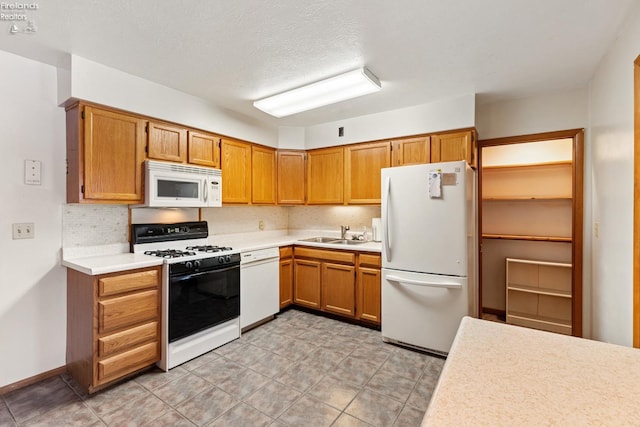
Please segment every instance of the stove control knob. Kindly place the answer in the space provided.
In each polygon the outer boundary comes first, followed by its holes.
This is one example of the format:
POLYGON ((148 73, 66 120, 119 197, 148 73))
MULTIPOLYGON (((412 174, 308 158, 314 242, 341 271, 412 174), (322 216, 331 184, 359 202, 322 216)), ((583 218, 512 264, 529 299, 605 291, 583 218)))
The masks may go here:
POLYGON ((227 262, 231 262, 231 257, 230 255, 226 255, 225 257, 225 261, 227 262))
POLYGON ((194 264, 195 268, 200 268, 201 266, 201 262, 200 260, 196 260, 195 262, 194 260, 194 264))
POLYGON ((218 262, 220 263, 224 263, 225 259, 224 261, 224 257, 220 256, 219 258, 218 256, 218 262))
POLYGON ((186 262, 185 263, 185 267, 188 269, 192 269, 193 267, 193 266, 192 262, 188 261, 186 262))

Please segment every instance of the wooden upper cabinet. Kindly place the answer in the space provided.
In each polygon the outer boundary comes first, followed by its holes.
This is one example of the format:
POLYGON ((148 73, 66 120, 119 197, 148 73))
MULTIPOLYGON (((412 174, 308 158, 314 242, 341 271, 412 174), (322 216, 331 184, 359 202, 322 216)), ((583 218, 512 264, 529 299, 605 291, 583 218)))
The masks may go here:
POLYGON ((221 138, 215 135, 202 132, 193 131, 189 130, 188 133, 188 163, 207 167, 220 168, 220 144, 221 138))
POLYGON ((343 188, 344 160, 343 147, 332 147, 328 148, 311 150, 307 152, 307 204, 343 204, 343 188))
POLYGON ((251 160, 252 164, 252 174, 251 195, 252 203, 257 204, 275 204, 276 200, 276 150, 268 147, 253 145, 251 148, 252 156, 251 160))
POLYGON ((460 132, 431 135, 431 162, 446 162, 451 161, 466 160, 472 167, 476 168, 476 161, 477 157, 476 152, 476 144, 475 131, 470 130, 460 132))
POLYGON ((249 204, 251 200, 251 144, 239 141, 231 140, 222 138, 221 143, 221 164, 223 183, 222 189, 223 189, 222 199, 223 203, 249 204))
POLYGON ((349 204, 381 204, 381 169, 390 166, 391 147, 389 142, 380 142, 376 143, 362 144, 345 147, 345 202, 349 204))
POLYGON ((306 155, 304 151, 277 151, 277 203, 285 205, 301 205, 305 203, 305 167, 306 155))
POLYGON ((148 124, 148 142, 147 157, 151 159, 161 160, 184 163, 187 161, 187 129, 169 124, 150 121, 148 124))
POLYGON ((407 139, 394 140, 391 142, 392 146, 392 155, 391 166, 398 166, 414 164, 422 164, 431 162, 431 139, 429 135, 424 137, 420 137, 407 139))
MULTIPOLYGON (((84 150, 83 162, 70 160, 69 168, 76 167, 80 169, 70 173, 73 178, 84 181, 78 183, 84 190, 84 194, 77 199, 77 187, 75 194, 69 191, 73 183, 68 183, 68 202, 92 202, 139 203, 143 201, 142 178, 142 165, 144 160, 145 134, 145 121, 134 116, 88 106, 81 107, 84 112, 84 123, 82 135, 78 142, 84 150)), ((70 137, 81 136, 72 131, 70 137)), ((74 153, 69 153, 72 158, 74 153)))

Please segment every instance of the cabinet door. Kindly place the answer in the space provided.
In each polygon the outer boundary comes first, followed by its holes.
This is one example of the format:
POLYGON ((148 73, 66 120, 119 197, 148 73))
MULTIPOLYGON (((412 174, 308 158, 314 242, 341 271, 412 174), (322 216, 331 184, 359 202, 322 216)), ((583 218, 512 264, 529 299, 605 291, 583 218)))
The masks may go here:
POLYGON ((251 145, 244 142, 222 139, 221 144, 221 165, 223 181, 223 203, 241 203, 248 204, 251 199, 251 145))
POLYGON ((216 168, 220 168, 220 137, 210 134, 192 131, 188 131, 188 163, 203 166, 216 168))
POLYGON ((252 154, 252 176, 251 191, 252 203, 259 204, 275 204, 276 200, 276 150, 271 148, 253 145, 251 148, 252 154))
POLYGON ((148 151, 147 155, 149 159, 163 160, 184 163, 187 159, 187 129, 167 124, 155 122, 149 122, 148 127, 148 151))
POLYGON ((317 261, 307 260, 294 260, 294 303, 316 309, 321 309, 321 263, 317 261))
POLYGON ((461 132, 433 135, 431 139, 431 162, 444 162, 466 160, 471 166, 476 167, 476 144, 473 130, 461 132))
POLYGON ((132 116, 91 107, 85 105, 84 110, 84 199, 104 201, 131 203, 139 203, 143 201, 142 180, 142 164, 144 160, 144 150, 145 144, 144 135, 145 121, 132 116))
POLYGON ((426 137, 412 138, 392 141, 392 155, 391 166, 400 166, 404 165, 429 163, 431 160, 431 138, 427 135, 426 137))
POLYGON ((280 273, 279 277, 280 285, 280 309, 285 308, 293 303, 293 259, 289 258, 289 259, 280 260, 280 273))
POLYGON ((345 147, 344 151, 345 155, 345 201, 349 204, 381 204, 381 168, 385 168, 390 166, 390 159, 391 147, 389 142, 363 144, 345 147))
POLYGON ((359 267, 357 276, 358 288, 358 314, 359 318, 379 324, 381 319, 381 274, 380 269, 359 267))
POLYGON ((356 296, 355 287, 355 267, 353 266, 329 263, 322 263, 322 286, 323 292, 322 307, 324 311, 330 312, 351 317, 355 317, 356 296))
POLYGON ((308 204, 343 204, 343 178, 344 170, 343 147, 336 147, 334 148, 320 149, 308 151, 307 156, 307 190, 308 204))
POLYGON ((305 162, 306 156, 304 151, 278 151, 277 156, 277 203, 287 205, 300 205, 305 203, 305 162))

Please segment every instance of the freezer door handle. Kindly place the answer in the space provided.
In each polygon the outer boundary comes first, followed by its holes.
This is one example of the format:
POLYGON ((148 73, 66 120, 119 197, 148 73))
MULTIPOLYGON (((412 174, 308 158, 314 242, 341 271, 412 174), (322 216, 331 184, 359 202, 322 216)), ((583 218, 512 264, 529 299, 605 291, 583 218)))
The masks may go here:
POLYGON ((462 284, 458 283, 446 282, 432 282, 408 279, 391 275, 386 276, 387 281, 390 281, 412 285, 429 287, 442 288, 454 289, 458 288, 462 288, 462 284))
POLYGON ((391 250, 389 240, 389 220, 390 190, 390 177, 386 177, 384 184, 384 193, 386 197, 385 213, 384 218, 385 218, 383 226, 384 236, 384 246, 386 258, 389 263, 391 260, 391 250))

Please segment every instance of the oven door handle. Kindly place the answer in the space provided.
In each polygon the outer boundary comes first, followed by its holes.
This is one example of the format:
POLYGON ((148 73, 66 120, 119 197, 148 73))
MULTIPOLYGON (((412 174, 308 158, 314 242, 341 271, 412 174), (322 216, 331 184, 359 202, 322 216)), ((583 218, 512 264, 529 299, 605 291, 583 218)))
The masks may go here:
POLYGON ((216 273, 221 273, 240 268, 239 264, 236 265, 219 269, 211 269, 203 271, 199 271, 195 273, 186 275, 180 274, 174 274, 170 273, 169 275, 172 281, 180 281, 202 276, 202 275, 216 273))

